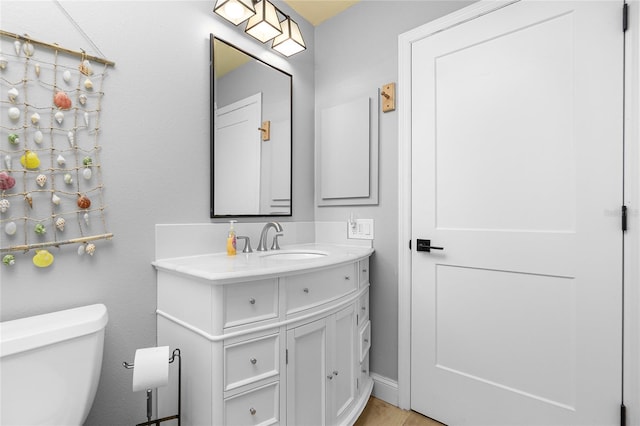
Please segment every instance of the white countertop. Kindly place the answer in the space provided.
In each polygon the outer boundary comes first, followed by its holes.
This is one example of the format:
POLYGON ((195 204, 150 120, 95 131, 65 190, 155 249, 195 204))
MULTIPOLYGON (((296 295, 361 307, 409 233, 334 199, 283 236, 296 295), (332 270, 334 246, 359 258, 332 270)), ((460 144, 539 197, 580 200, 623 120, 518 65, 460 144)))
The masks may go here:
POLYGON ((371 255, 375 249, 368 247, 310 243, 285 246, 279 251, 256 252, 247 254, 239 252, 234 256, 229 256, 225 253, 213 253, 198 255, 155 260, 152 264, 158 271, 167 271, 186 275, 211 281, 211 284, 225 284, 252 279, 270 278, 277 276, 290 275, 353 262, 363 259, 371 255), (316 257, 304 258, 306 253, 319 255, 316 257), (286 258, 289 253, 291 258, 286 258))

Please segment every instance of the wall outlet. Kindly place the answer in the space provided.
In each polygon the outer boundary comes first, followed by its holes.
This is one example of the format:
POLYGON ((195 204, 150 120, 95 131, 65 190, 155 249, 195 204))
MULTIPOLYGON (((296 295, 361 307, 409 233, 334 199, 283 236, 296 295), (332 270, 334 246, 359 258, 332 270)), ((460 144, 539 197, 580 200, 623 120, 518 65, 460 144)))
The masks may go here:
POLYGON ((374 240, 374 219, 356 219, 353 221, 347 221, 348 233, 348 239, 357 239, 374 240))

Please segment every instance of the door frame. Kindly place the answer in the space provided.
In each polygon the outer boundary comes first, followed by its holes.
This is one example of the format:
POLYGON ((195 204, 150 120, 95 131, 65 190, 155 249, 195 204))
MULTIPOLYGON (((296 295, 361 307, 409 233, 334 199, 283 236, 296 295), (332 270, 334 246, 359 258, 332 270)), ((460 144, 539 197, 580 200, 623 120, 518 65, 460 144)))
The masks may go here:
MULTIPOLYGON (((628 209, 628 229, 624 235, 623 273, 624 287, 624 374, 623 379, 624 403, 627 408, 627 424, 640 426, 640 325, 640 207, 640 0, 628 0, 629 24, 625 37, 625 96, 624 139, 625 146, 624 173, 624 202, 628 209)), ((514 3, 521 0, 481 0, 463 9, 399 35, 398 42, 398 97, 399 101, 398 134, 398 207, 399 211, 398 234, 398 407, 405 409, 411 409, 411 251, 407 243, 411 240, 411 197, 412 193, 411 170, 411 60, 412 44, 429 36, 514 3)), ((620 0, 622 17, 622 0, 620 0)))

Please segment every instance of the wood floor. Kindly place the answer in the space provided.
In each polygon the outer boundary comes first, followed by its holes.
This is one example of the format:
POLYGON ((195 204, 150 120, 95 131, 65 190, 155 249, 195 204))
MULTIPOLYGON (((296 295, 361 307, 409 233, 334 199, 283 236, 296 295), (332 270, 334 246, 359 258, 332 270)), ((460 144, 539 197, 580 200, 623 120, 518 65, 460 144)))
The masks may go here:
POLYGON ((353 426, 444 426, 443 424, 422 415, 413 411, 403 410, 374 397, 371 397, 361 415, 353 426))

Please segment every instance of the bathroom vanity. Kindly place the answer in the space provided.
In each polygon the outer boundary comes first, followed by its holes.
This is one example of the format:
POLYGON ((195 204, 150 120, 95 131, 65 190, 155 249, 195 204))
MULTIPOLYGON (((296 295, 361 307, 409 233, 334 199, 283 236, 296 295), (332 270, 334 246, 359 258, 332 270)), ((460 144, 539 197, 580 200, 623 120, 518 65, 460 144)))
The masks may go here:
MULTIPOLYGON (((373 386, 368 366, 371 331, 369 317, 369 257, 374 250, 366 247, 308 244, 272 251, 228 256, 224 253, 158 260, 153 263, 158 272, 158 345, 182 349, 182 425, 352 425, 366 404, 373 386)), ((159 389, 159 418, 177 413, 177 368, 171 368, 171 385, 159 389)))

